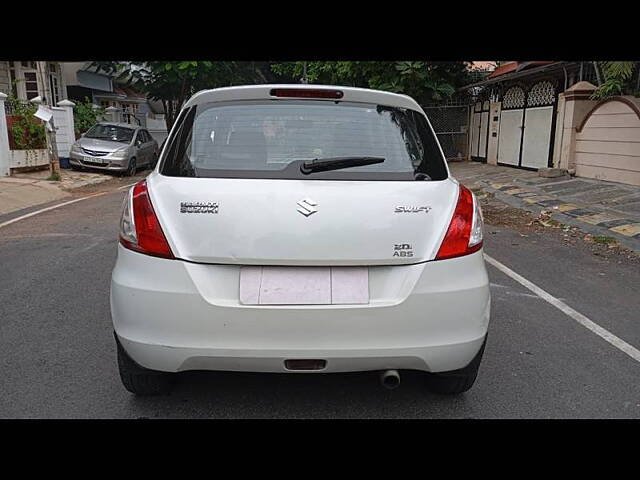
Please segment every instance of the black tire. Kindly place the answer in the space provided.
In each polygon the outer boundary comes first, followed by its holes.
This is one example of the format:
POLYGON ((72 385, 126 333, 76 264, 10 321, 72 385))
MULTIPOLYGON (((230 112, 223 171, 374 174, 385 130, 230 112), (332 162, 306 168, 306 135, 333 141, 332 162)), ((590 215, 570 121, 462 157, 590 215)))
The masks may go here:
POLYGON ((75 171, 81 171, 84 169, 80 166, 74 165, 75 164, 70 164, 70 168, 75 171))
POLYGON ((173 378, 173 374, 148 369, 137 364, 126 352, 116 337, 117 351, 117 358, 120 376, 123 386, 130 392, 139 396, 149 396, 166 394, 170 392, 173 378))
POLYGON ((137 162, 135 157, 132 157, 129 161, 129 163, 126 172, 125 170, 125 175, 130 177, 135 175, 137 171, 137 162))
POLYGON ((465 367, 461 369, 447 372, 429 373, 425 373, 425 383, 428 390, 434 393, 446 395, 453 395, 460 394, 469 390, 474 384, 478 374, 479 368, 486 344, 486 337, 479 351, 471 362, 465 367))

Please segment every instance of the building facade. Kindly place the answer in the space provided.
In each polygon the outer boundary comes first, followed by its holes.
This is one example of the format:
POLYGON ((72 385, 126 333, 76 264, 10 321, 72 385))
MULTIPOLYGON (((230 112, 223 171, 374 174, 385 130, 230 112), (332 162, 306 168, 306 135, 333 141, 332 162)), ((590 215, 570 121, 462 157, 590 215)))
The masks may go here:
POLYGON ((40 97, 46 105, 55 105, 66 97, 66 87, 62 74, 60 62, 13 61, 1 61, 0 66, 0 91, 26 102, 36 97, 40 97))
POLYGON ((78 102, 89 101, 105 109, 113 107, 117 110, 116 121, 144 126, 160 144, 167 134, 162 105, 158 102, 150 101, 145 95, 135 91, 123 84, 119 84, 114 76, 99 70, 89 62, 66 62, 61 64, 64 79, 68 96, 70 100, 78 102))
POLYGON ((475 98, 470 114, 469 151, 470 160, 532 170, 549 167, 565 169, 575 175, 640 185, 640 111, 637 98, 615 97, 604 102, 597 101, 591 96, 601 80, 593 62, 503 62, 485 79, 463 88, 475 98))

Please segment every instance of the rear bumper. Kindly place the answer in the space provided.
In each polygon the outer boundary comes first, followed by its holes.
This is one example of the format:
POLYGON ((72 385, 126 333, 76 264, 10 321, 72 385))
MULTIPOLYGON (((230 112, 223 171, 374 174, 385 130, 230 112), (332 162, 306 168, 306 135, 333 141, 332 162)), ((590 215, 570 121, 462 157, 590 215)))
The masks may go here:
POLYGON ((329 373, 397 369, 397 370, 444 371, 456 370, 467 365, 480 349, 485 337, 461 343, 420 347, 365 348, 359 349, 287 349, 259 350, 183 347, 156 345, 134 341, 118 336, 121 343, 129 355, 139 364, 155 370, 171 372, 194 370, 206 370, 281 373, 285 372, 298 373, 285 368, 285 360, 296 359, 319 359, 326 360, 326 367, 322 370, 314 370, 308 373, 329 373))
POLYGON ((323 359, 327 361, 326 368, 317 372, 336 372, 390 369, 411 369, 436 372, 454 370, 466 366, 479 350, 487 332, 490 313, 489 283, 481 251, 465 257, 415 265, 370 268, 370 305, 278 306, 252 306, 239 304, 238 297, 239 265, 196 265, 181 261, 160 259, 133 252, 119 246, 111 286, 111 310, 115 332, 128 354, 142 366, 160 371, 209 370, 272 372, 287 372, 284 365, 285 359, 323 359))

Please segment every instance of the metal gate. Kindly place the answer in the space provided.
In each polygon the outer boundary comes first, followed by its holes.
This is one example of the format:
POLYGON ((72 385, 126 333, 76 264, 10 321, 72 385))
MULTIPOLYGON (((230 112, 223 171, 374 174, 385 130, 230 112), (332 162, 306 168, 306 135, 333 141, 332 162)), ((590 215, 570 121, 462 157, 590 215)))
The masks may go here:
POLYGON ((487 159, 488 133, 490 102, 488 101, 480 101, 475 104, 473 108, 473 112, 471 128, 471 160, 478 161, 486 163, 487 159))
POLYGON ((498 143, 498 164, 534 170, 552 165, 552 148, 557 97, 555 87, 551 81, 542 81, 535 84, 526 92, 521 86, 514 86, 508 89, 503 96, 500 123, 500 129, 498 143))
POLYGON ((466 102, 462 103, 453 103, 438 105, 432 105, 423 107, 424 110, 437 136, 443 151, 447 160, 460 159, 466 159, 468 154, 469 106, 466 102))

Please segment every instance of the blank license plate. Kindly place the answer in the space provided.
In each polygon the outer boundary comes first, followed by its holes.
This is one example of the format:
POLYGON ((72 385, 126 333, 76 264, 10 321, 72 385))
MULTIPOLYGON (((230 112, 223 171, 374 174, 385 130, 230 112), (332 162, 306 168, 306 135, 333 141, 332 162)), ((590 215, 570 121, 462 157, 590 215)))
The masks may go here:
POLYGON ((107 161, 101 158, 97 158, 88 156, 85 156, 85 161, 90 162, 96 163, 103 164, 107 163, 107 161))
POLYGON ((240 303, 248 305, 277 305, 290 305, 369 304, 368 267, 260 267, 246 266, 241 268, 239 289, 240 303))

